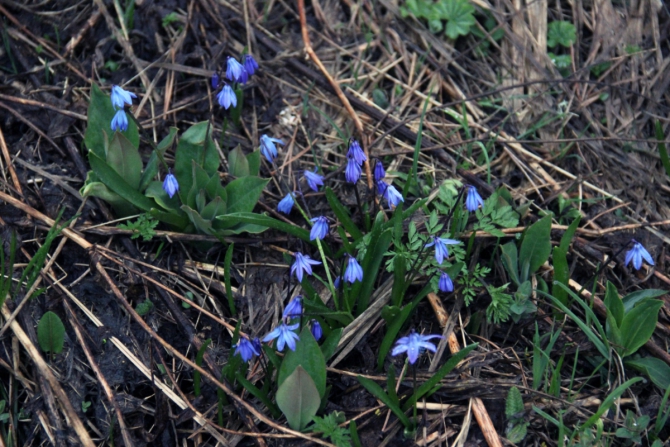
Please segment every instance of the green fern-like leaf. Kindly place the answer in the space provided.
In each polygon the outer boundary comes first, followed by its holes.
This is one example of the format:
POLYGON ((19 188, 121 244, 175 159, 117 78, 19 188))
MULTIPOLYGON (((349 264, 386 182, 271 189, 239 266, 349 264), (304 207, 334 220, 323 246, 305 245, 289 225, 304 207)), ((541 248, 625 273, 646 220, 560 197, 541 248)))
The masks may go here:
POLYGON ((506 408, 505 413, 508 418, 510 418, 523 411, 524 409, 523 401, 522 396, 518 388, 514 386, 510 388, 506 401, 506 408))

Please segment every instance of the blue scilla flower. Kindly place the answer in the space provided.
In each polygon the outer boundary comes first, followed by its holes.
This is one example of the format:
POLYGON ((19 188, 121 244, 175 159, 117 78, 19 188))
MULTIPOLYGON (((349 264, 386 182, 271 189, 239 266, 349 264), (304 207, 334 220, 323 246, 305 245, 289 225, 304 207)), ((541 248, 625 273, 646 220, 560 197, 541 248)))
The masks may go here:
POLYGON ((442 264, 444 258, 449 256, 447 245, 453 245, 461 243, 459 241, 446 238, 440 238, 435 236, 431 236, 431 241, 425 245, 426 248, 430 247, 435 246, 435 259, 437 260, 438 264, 442 264))
POLYGON ((653 266, 655 265, 653 260, 651 256, 648 251, 644 248, 642 244, 638 242, 633 239, 632 242, 634 242, 633 248, 626 253, 625 258, 625 267, 632 261, 635 269, 638 270, 642 267, 643 258, 649 265, 653 266))
POLYGON ((163 182, 163 189, 171 199, 179 190, 179 185, 177 180, 175 176, 169 171, 165 178, 163 182))
POLYGON ((291 274, 295 274, 299 282, 302 282, 304 272, 308 274, 308 275, 312 275, 312 265, 320 265, 321 262, 311 259, 308 255, 304 255, 299 252, 295 252, 295 260, 290 269, 291 274))
POLYGON ((449 275, 445 272, 442 272, 438 284, 439 290, 442 292, 452 292, 454 289, 453 282, 449 275))
POLYGON ((216 71, 211 78, 211 85, 213 89, 217 89, 219 85, 220 79, 220 77, 218 73, 216 71))
POLYGON ((348 154, 347 157, 347 165, 345 171, 345 178, 347 182, 352 183, 357 183, 360 177, 362 172, 360 164, 358 164, 352 155, 348 154))
POLYGON ((357 140, 352 138, 349 146, 347 156, 352 156, 355 160, 358 165, 362 165, 367 159, 365 154, 357 140))
POLYGON ((295 317, 299 317, 302 313, 302 296, 297 296, 293 298, 285 308, 282 317, 285 322, 295 317))
POLYGON ((318 192, 318 187, 324 185, 323 176, 316 173, 317 167, 313 172, 308 170, 304 170, 304 176, 310 188, 316 192, 318 192))
POLYGON ((244 362, 248 362, 255 354, 256 356, 260 355, 260 351, 255 344, 251 342, 248 338, 243 336, 239 340, 235 348, 234 354, 240 356, 244 362))
POLYGON ((293 351, 295 351, 296 345, 296 340, 299 340, 299 336, 293 331, 299 328, 299 323, 292 325, 287 325, 283 323, 276 328, 264 337, 262 341, 267 343, 277 338, 277 349, 282 352, 286 344, 293 351))
POLYGON ((344 274, 344 279, 351 284, 357 281, 363 281, 363 270, 358 262, 355 257, 349 255, 347 267, 344 274))
POLYGON ((260 67, 254 57, 250 54, 246 54, 244 57, 244 67, 249 76, 253 75, 257 70, 260 67))
POLYGON ((228 56, 227 59, 226 77, 231 81, 236 82, 240 82, 244 75, 242 74, 247 72, 246 71, 243 65, 238 62, 235 58, 228 56))
POLYGON ((385 193, 389 185, 382 180, 378 180, 376 185, 377 187, 377 191, 380 196, 384 196, 385 193))
POLYGON ((466 205, 466 209, 470 212, 476 211, 479 207, 484 205, 484 201, 474 186, 466 186, 467 190, 467 194, 465 203, 466 205))
POLYGON ((328 233, 329 229, 328 219, 323 216, 319 216, 310 220, 314 223, 310 232, 310 240, 314 240, 316 239, 323 240, 328 233))
POLYGON ((283 145, 285 144, 281 139, 273 138, 263 134, 260 138, 260 147, 261 153, 265 156, 269 163, 273 162, 274 158, 276 158, 278 154, 277 149, 275 143, 283 145))
POLYGON ((312 321, 311 319, 311 329, 310 327, 311 332, 314 337, 315 340, 317 341, 322 337, 323 333, 322 328, 320 324, 317 320, 313 319, 312 321))
POLYGON ((385 189, 383 193, 383 197, 388 201, 389 208, 397 206, 400 202, 404 202, 404 198, 402 196, 393 185, 388 185, 385 189))
POLYGON ((385 176, 385 170, 381 161, 382 160, 376 160, 375 166, 374 169, 374 178, 375 182, 378 182, 382 180, 385 176))
POLYGON ((436 346, 432 343, 428 341, 435 338, 444 338, 440 335, 421 335, 412 330, 409 336, 402 337, 397 341, 392 353, 393 356, 406 352, 411 365, 415 363, 422 349, 428 350, 432 352, 436 352, 436 346))
POLYGON ((111 91, 111 101, 115 109, 123 109, 127 103, 127 105, 132 105, 132 99, 137 97, 134 93, 127 91, 117 85, 113 85, 111 91))
POLYGON ((122 108, 116 112, 111 122, 111 129, 114 131, 120 131, 125 132, 128 127, 128 120, 125 112, 122 108))
POLYGON ((277 208, 277 210, 285 214, 290 214, 290 213, 295 202, 294 198, 293 193, 289 193, 278 203, 277 208))
POLYGON ((222 89, 217 96, 218 104, 225 109, 229 109, 231 106, 236 108, 237 104, 237 97, 231 86, 225 83, 222 89))

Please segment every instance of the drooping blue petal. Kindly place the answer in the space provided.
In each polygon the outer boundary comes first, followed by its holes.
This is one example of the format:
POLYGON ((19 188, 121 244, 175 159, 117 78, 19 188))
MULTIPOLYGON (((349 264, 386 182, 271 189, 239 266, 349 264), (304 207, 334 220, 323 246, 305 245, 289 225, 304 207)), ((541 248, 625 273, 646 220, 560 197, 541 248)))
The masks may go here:
POLYGON ((476 211, 479 207, 484 205, 484 202, 482 198, 479 194, 474 186, 467 186, 467 194, 465 203, 466 205, 466 209, 470 212, 476 211))
POLYGON ((111 96, 111 101, 115 109, 123 109, 127 103, 127 105, 132 105, 132 98, 138 97, 133 93, 125 90, 119 86, 113 84, 111 91, 110 98, 111 96))
POLYGON ((163 189, 171 199, 179 190, 179 185, 177 180, 175 176, 169 171, 165 178, 163 184, 163 189))
POLYGON ((320 324, 317 320, 313 319, 311 322, 311 326, 310 330, 316 341, 320 340, 323 334, 323 332, 320 324))
POLYGON ((219 74, 216 72, 215 72, 212 77, 211 80, 211 84, 212 88, 216 90, 218 88, 220 80, 219 74))
POLYGON ((123 109, 119 109, 115 114, 111 122, 111 129, 114 131, 120 131, 125 132, 128 127, 128 121, 126 113, 123 109))
POLYGON ((347 165, 345 171, 345 178, 347 182, 356 184, 360 178, 362 172, 361 167, 355 160, 353 157, 349 156, 347 158, 347 165))
POLYGON ((228 56, 227 61, 226 76, 230 81, 244 83, 246 82, 246 78, 248 75, 243 65, 238 62, 235 58, 228 56))
POLYGON ((446 272, 442 272, 438 284, 439 290, 443 292, 452 292, 454 289, 453 283, 450 277, 446 272))
POLYGON ((408 357, 410 364, 414 364, 416 361, 422 349, 426 349, 436 353, 436 347, 428 341, 435 338, 444 338, 440 335, 421 335, 412 330, 409 336, 402 337, 397 342, 391 353, 394 356, 402 353, 407 352, 408 357))
POLYGON ((302 313, 302 296, 297 296, 291 300, 284 310, 282 317, 285 321, 286 320, 296 317, 299 317, 302 313))
POLYGON ((387 201, 389 208, 397 206, 400 202, 404 202, 404 198, 402 196, 393 185, 388 185, 385 190, 383 194, 384 197, 387 201))
POLYGON ((278 203, 277 208, 277 210, 285 214, 290 214, 291 211, 294 204, 294 200, 293 193, 289 193, 278 203))
POLYGON ((235 347, 234 355, 240 355, 243 361, 247 362, 255 355, 260 355, 260 351, 248 338, 244 337, 240 337, 238 344, 235 347))
POLYGON ((283 145, 286 144, 280 139, 272 138, 264 134, 260 138, 260 148, 261 152, 266 158, 271 164, 278 154, 275 143, 283 145))
POLYGON ((318 217, 310 219, 314 224, 310 232, 310 240, 314 240, 316 239, 323 240, 328 233, 329 229, 328 219, 322 215, 318 217))
POLYGON ((625 258, 625 267, 632 261, 635 269, 638 270, 642 267, 643 259, 651 266, 655 265, 653 259, 649 253, 642 244, 634 240, 633 239, 634 244, 632 249, 627 252, 625 258))
POLYGON ((354 256, 348 256, 348 262, 347 267, 344 274, 344 279, 352 285, 355 281, 363 281, 363 272, 362 268, 354 256))
POLYGON ((425 245, 426 248, 430 247, 435 246, 435 259, 437 260, 438 264, 442 264, 443 260, 449 256, 447 245, 452 245, 459 244, 461 241, 444 238, 439 238, 435 236, 431 236, 430 242, 425 245))
POLYGON ((237 97, 231 86, 227 84, 225 84, 222 89, 217 96, 218 104, 225 109, 229 109, 231 106, 236 108, 237 104, 237 97))
POLYGON ((351 139, 349 147, 347 156, 353 157, 356 162, 359 166, 363 164, 367 159, 365 154, 357 140, 351 139))
POLYGON ((318 187, 324 185, 323 176, 316 173, 316 168, 313 172, 308 170, 304 170, 304 176, 309 186, 313 191, 318 192, 318 187))
POLYGON ((385 176, 385 170, 381 161, 382 160, 376 160, 376 162, 374 170, 374 178, 375 182, 378 182, 382 180, 385 176))
POLYGON ((250 54, 246 54, 244 58, 244 67, 246 70, 249 76, 253 75, 259 67, 258 63, 257 62, 254 57, 250 54))

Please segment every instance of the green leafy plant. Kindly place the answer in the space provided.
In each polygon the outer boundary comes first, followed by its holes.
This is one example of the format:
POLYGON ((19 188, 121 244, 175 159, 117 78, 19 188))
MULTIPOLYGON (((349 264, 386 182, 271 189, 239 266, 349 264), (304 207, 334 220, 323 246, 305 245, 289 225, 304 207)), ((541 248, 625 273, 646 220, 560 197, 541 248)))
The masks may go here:
POLYGON ((130 239, 135 239, 142 237, 143 241, 146 242, 150 241, 156 234, 154 230, 159 223, 160 222, 146 213, 141 215, 134 221, 123 224, 119 224, 118 227, 124 229, 134 231, 130 239))
POLYGON ((454 39, 469 34, 471 28, 476 22, 474 15, 475 10, 468 0, 441 0, 436 3, 431 0, 407 0, 404 6, 400 7, 401 16, 406 17, 411 14, 419 18, 425 19, 428 23, 430 30, 434 33, 438 33, 444 30, 447 37, 454 39), (442 23, 446 20, 446 26, 442 23))
POLYGON ((346 420, 344 413, 335 411, 322 417, 316 416, 313 419, 314 424, 310 427, 312 431, 321 432, 324 438, 329 438, 332 443, 339 447, 347 447, 351 446, 351 437, 350 432, 348 429, 338 426, 346 420))
POLYGON ((553 21, 548 23, 547 36, 547 47, 554 48, 560 45, 567 48, 576 42, 576 29, 573 23, 566 21, 553 21))
POLYGON ((495 236, 504 237, 505 235, 499 228, 512 228, 518 225, 519 219, 518 215, 508 203, 505 199, 501 197, 497 190, 484 202, 484 206, 476 210, 476 216, 478 221, 472 229, 477 230, 485 231, 495 236))
POLYGON ((63 348, 65 336, 65 328, 60 318, 54 312, 48 311, 42 317, 38 323, 37 330, 38 341, 40 346, 43 351, 52 354, 50 355, 61 353, 63 348))
POLYGON ((136 305, 135 310, 140 316, 144 316, 150 312, 153 307, 153 303, 150 300, 146 299, 146 300, 136 305))
POLYGON ((528 422, 525 421, 523 416, 524 410, 523 400, 520 392, 518 388, 513 386, 510 389, 507 396, 505 414, 508 421, 505 432, 508 440, 513 443, 519 443, 526 437, 528 422))
POLYGON ((618 438, 622 438, 626 440, 625 444, 630 445, 634 443, 641 443, 643 434, 650 422, 650 416, 645 415, 638 417, 631 410, 627 410, 624 422, 624 426, 617 429, 615 434, 618 438))

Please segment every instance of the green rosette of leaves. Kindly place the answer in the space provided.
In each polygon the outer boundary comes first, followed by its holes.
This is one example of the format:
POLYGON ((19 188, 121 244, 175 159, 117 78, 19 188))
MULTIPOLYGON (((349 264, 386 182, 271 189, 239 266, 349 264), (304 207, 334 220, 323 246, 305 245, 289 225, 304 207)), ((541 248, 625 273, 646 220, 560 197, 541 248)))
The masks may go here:
POLYGON ((171 197, 163 190, 162 182, 157 180, 160 166, 163 162, 165 151, 174 145, 177 134, 177 128, 171 128, 169 134, 154 148, 145 166, 139 151, 140 138, 136 123, 131 118, 126 132, 112 132, 110 124, 115 112, 109 97, 94 84, 91 93, 85 142, 91 168, 81 192, 82 196, 98 197, 110 204, 119 218, 141 213, 146 213, 180 232, 205 234, 219 237, 246 232, 263 232, 267 227, 253 223, 241 222, 237 215, 249 216, 269 181, 259 177, 260 161, 260 151, 255 151, 245 156, 239 147, 230 152, 228 160, 230 182, 223 184, 218 169, 220 165, 219 153, 211 136, 211 127, 207 121, 194 124, 181 135, 176 146, 173 172, 179 184, 179 192, 171 197))

